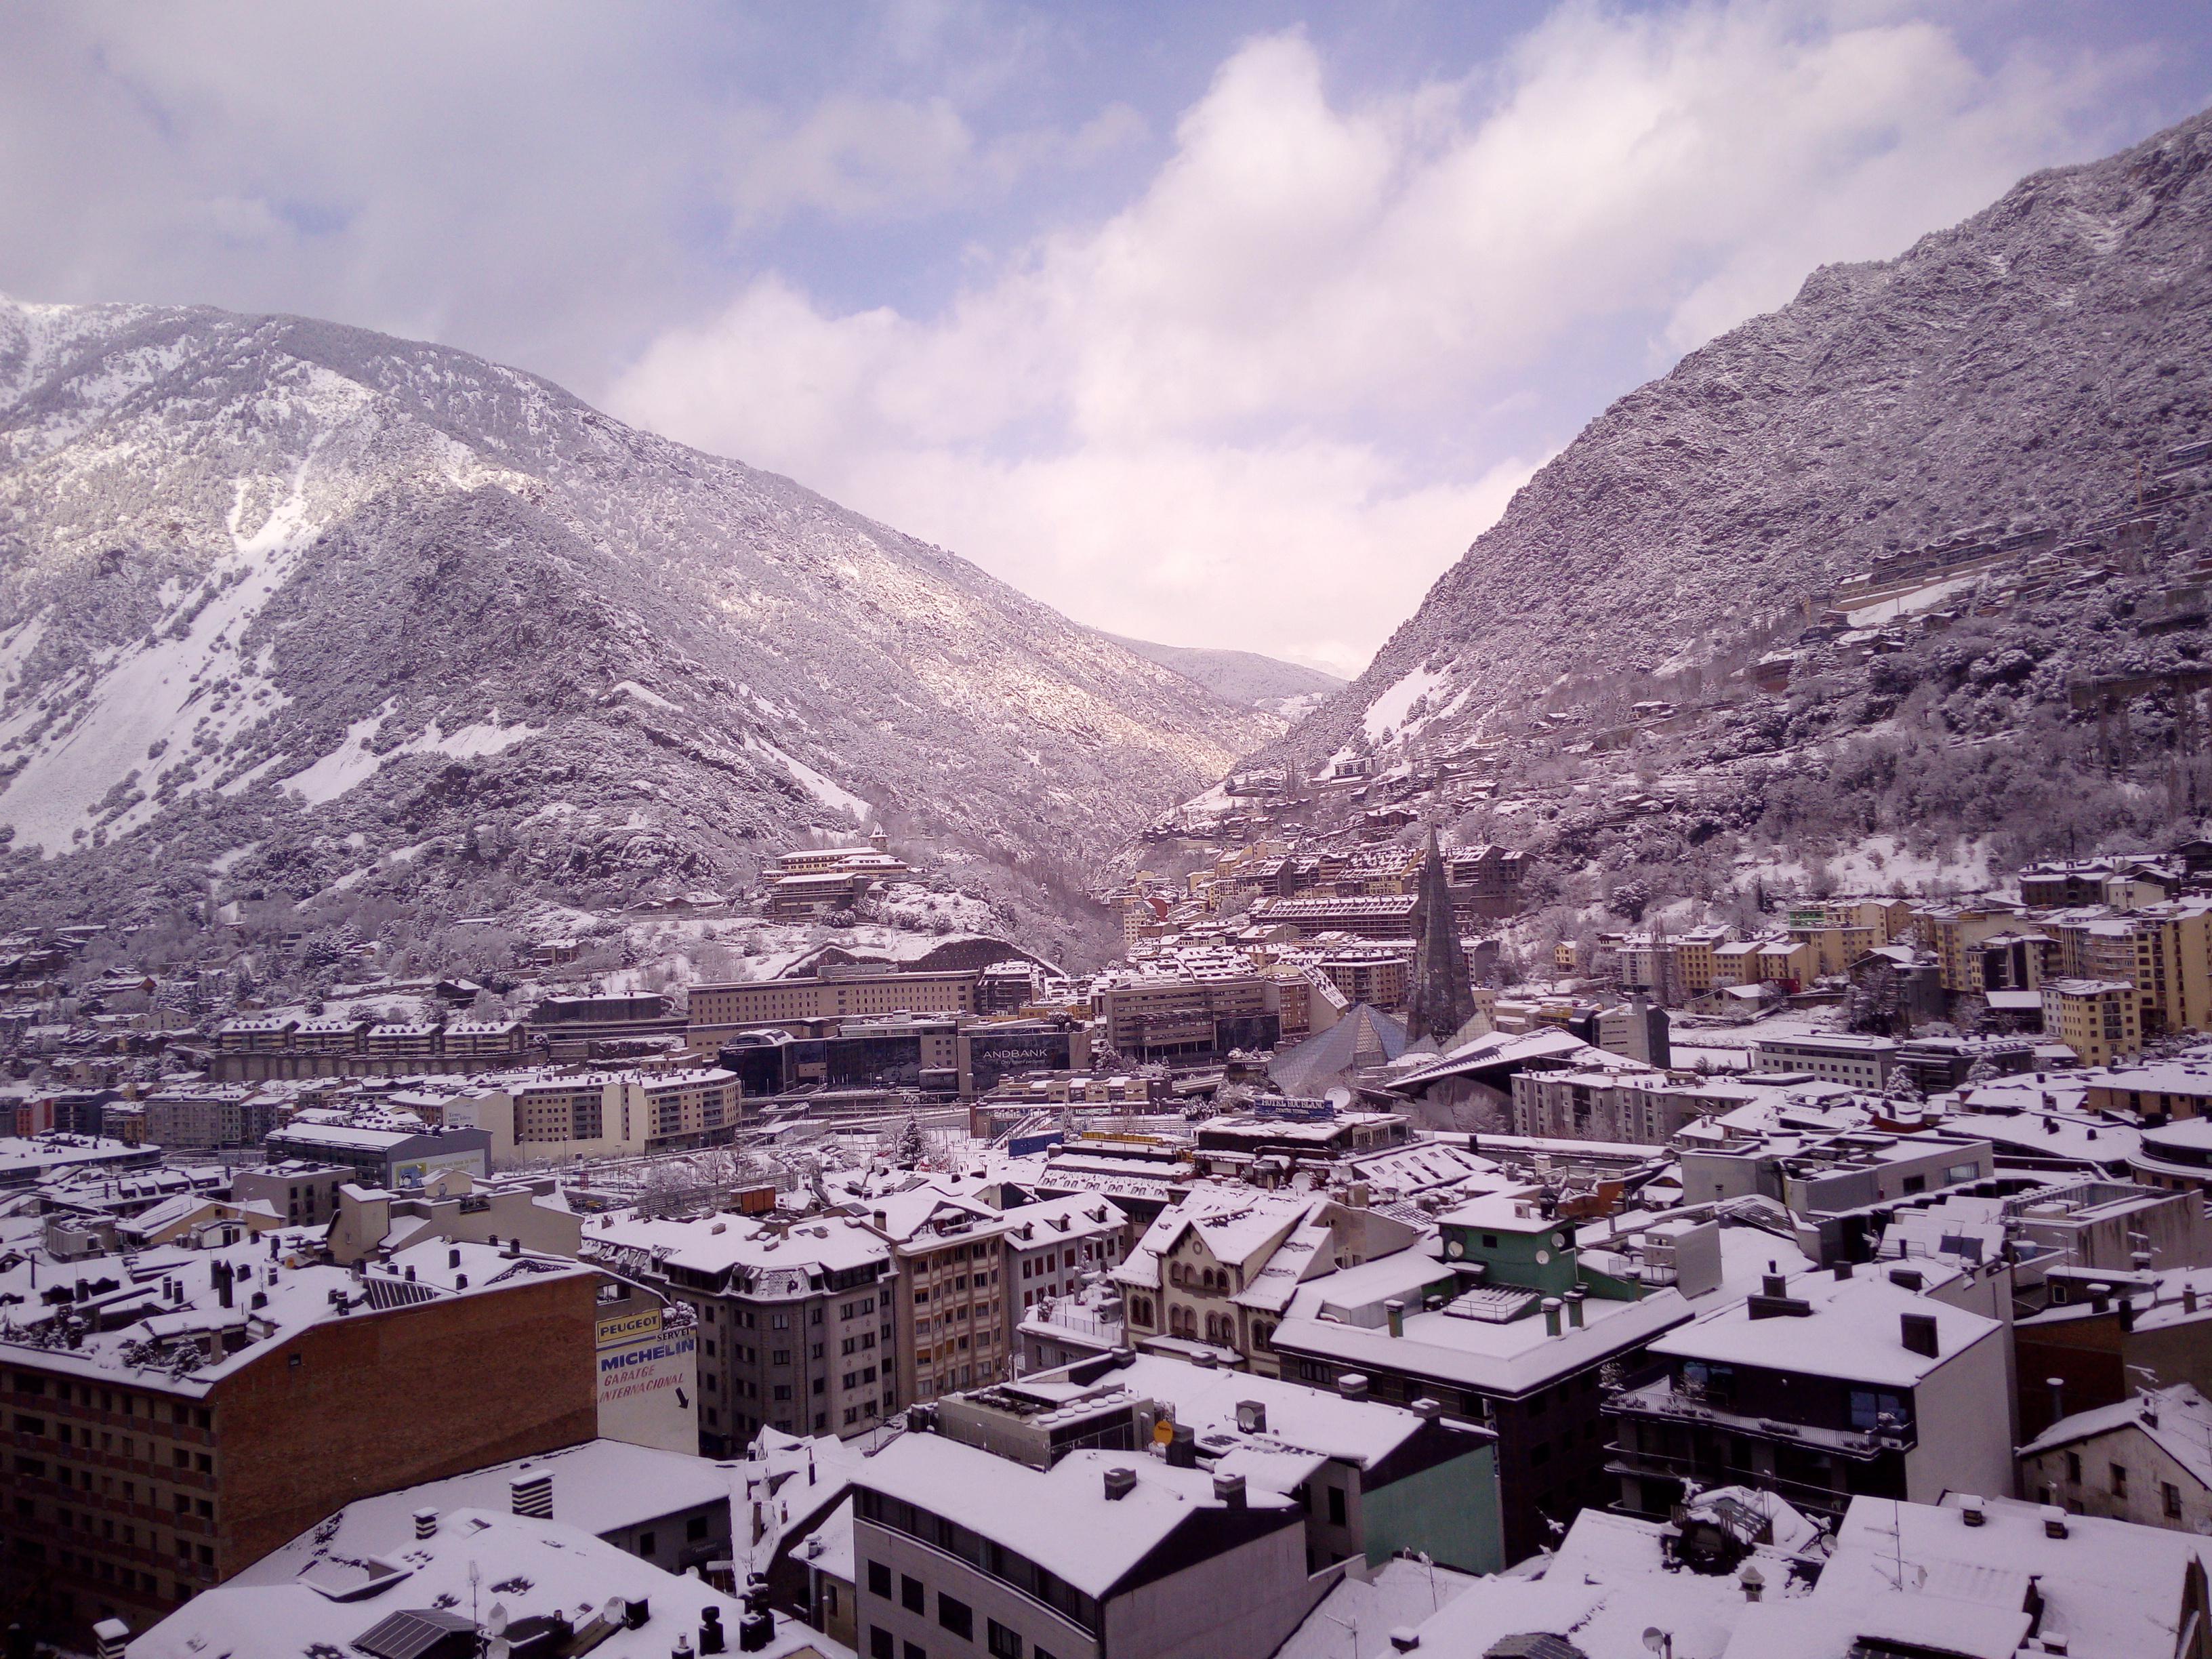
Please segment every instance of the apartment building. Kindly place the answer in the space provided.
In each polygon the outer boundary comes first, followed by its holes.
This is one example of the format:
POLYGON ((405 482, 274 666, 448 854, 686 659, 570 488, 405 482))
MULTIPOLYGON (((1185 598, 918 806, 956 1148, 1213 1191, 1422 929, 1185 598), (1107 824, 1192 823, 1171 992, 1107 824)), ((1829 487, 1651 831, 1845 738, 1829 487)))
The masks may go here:
POLYGON ((1307 1575, 1304 1516, 1294 1500, 1231 1475, 1170 1465, 1134 1449, 1134 1401, 1120 1400, 1090 1437, 1041 1468, 936 1432, 908 1432, 876 1452, 854 1477, 853 1543, 858 1626, 866 1659, 918 1659, 918 1656, 988 1654, 1003 1659, 1268 1659, 1291 1635, 1327 1586, 1307 1575))
POLYGON ((1686 1125, 1754 1103, 1760 1097, 1741 1085, 1628 1065, 1521 1072, 1511 1078, 1513 1133, 1523 1136, 1654 1146, 1666 1145, 1686 1125))
POLYGON ((1911 912, 1914 942, 1935 954, 1942 989, 1954 994, 1980 994, 1984 989, 1981 976, 1984 958, 1976 947, 1991 936, 2016 930, 2021 921, 2018 907, 1992 900, 1977 899, 1924 905, 1911 912))
POLYGON ((694 985, 689 994, 689 1018, 696 1046, 697 1028, 739 1027, 805 1021, 926 1013, 975 1013, 980 973, 976 970, 913 972, 880 969, 871 963, 848 967, 827 967, 817 975, 755 981, 694 985))
POLYGON ((2195 899, 2157 904, 2133 913, 2067 912, 2048 918, 2041 926, 2056 941, 2057 969, 2062 976, 2081 979, 2125 981, 2136 989, 2141 1034, 2147 1037, 2212 1026, 2212 902, 2195 899))
POLYGON ((1917 1270, 1855 1268, 1846 1262, 1832 1271, 1767 1274, 1759 1293, 1659 1335, 1648 1347, 1664 1375, 1614 1396, 1603 1408, 1617 1426, 1613 1467, 1620 1481, 1620 1506, 1635 1514, 1665 1516, 1692 1491, 1720 1484, 1768 1490, 1808 1514, 1840 1518, 1858 1494, 1933 1504, 1948 1492, 2002 1492, 2011 1485, 2013 1443, 2006 1324, 1922 1293, 1917 1270))
POLYGON ((1103 1279, 1121 1261, 1129 1225, 1128 1214, 1109 1199, 1087 1195, 1038 1200, 1007 1212, 1008 1225, 1004 1235, 1006 1300, 1016 1321, 1038 1304, 1073 1297, 1090 1281, 1103 1279))
POLYGON ((2142 1048, 2142 1003, 2132 980, 2064 977, 2045 981, 2040 989, 2045 1034, 2069 1048, 2085 1066, 2106 1066, 2140 1052, 2142 1048))
POLYGON ((1565 1523, 1582 1508, 1606 1504, 1619 1489, 1607 1468, 1600 1384, 1624 1366, 1632 1372, 1646 1344, 1695 1314, 1685 1288, 1605 1273, 1582 1261, 1573 1223, 1547 1216, 1534 1194, 1480 1196, 1440 1214, 1437 1240, 1311 1280, 1298 1288, 1273 1338, 1286 1378, 1407 1406, 1423 1400, 1496 1431, 1505 1559, 1516 1562, 1552 1543, 1551 1522, 1565 1523))
POLYGON ((866 1226, 846 1216, 825 1216, 796 1223, 717 1214, 686 1219, 648 1219, 627 1214, 595 1217, 583 1229, 580 1256, 652 1285, 691 1310, 698 1332, 699 1446, 707 1456, 740 1455, 763 1425, 787 1434, 854 1436, 877 1427, 897 1404, 894 1346, 896 1268, 890 1246, 866 1226))
POLYGON ((1752 1059, 1753 1072, 1800 1073, 1876 1093, 1887 1085, 1895 1058, 1898 1044, 1889 1038, 1844 1033, 1808 1033, 1762 1036, 1753 1046, 1752 1059))
POLYGON ((223 1581, 360 1495, 590 1439, 598 1432, 594 1369, 596 1273, 578 1265, 464 1246, 461 1268, 434 1284, 398 1265, 348 1269, 306 1264, 274 1237, 223 1248, 158 1249, 77 1263, 40 1288, 69 1290, 68 1301, 27 1299, 0 1340, 0 1441, 8 1447, 9 1505, 0 1516, 0 1547, 40 1576, 45 1613, 88 1651, 88 1626, 112 1616, 142 1628, 204 1589, 223 1581), (425 1386, 437 1378, 465 1379, 465 1387, 425 1386))
POLYGON ((1194 1188, 1152 1224, 1112 1276, 1122 1291, 1128 1340, 1140 1348, 1222 1364, 1247 1365, 1262 1375, 1280 1374, 1273 1337, 1299 1285, 1313 1277, 1411 1248, 1420 1237, 1416 1229, 1370 1209, 1354 1208, 1312 1192, 1265 1192, 1242 1183, 1214 1182, 1194 1188))
POLYGON ((1007 1277, 1007 1235, 1020 1212, 1003 1212, 926 1184, 908 1191, 868 1200, 867 1224, 890 1248, 898 1278, 892 1322, 897 1401, 926 1402, 952 1392, 997 1382, 1010 1374, 1020 1302, 1007 1277))

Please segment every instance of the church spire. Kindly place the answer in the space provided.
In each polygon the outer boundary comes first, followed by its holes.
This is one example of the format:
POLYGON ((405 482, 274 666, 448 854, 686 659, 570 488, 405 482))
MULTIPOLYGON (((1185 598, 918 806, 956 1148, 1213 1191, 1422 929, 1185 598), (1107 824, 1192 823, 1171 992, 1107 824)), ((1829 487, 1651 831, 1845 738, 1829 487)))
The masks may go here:
POLYGON ((1407 1020, 1409 1038, 1448 1042, 1474 1017, 1474 1003, 1451 904, 1448 878, 1435 830, 1431 826, 1419 882, 1415 915, 1416 945, 1407 1020))

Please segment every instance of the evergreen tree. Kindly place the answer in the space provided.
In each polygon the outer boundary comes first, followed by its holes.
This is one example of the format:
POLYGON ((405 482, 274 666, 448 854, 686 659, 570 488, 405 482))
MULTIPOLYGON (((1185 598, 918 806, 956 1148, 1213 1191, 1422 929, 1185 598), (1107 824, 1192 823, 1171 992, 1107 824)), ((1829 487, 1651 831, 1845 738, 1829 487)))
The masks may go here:
POLYGON ((1431 829, 1419 881, 1415 914, 1416 943, 1412 988, 1407 1007, 1408 1036, 1448 1041, 1473 1018, 1474 1002, 1450 901, 1447 876, 1435 833, 1431 829))

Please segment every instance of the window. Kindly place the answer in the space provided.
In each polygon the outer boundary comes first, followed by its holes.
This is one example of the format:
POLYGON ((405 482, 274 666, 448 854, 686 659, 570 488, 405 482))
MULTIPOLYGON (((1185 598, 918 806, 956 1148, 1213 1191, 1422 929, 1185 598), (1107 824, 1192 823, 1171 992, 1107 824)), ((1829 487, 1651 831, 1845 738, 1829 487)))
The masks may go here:
POLYGON ((656 1553, 656 1535, 653 1531, 647 1530, 640 1534, 638 1539, 639 1553, 641 1556, 649 1557, 656 1553))
POLYGON ((1328 1503, 1329 1524, 1342 1528, 1347 1522, 1346 1498, 1343 1488, 1332 1486, 1328 1489, 1328 1503))
POLYGON ((2077 1452, 2069 1451, 2066 1455, 2066 1468, 2068 1482, 2072 1485, 2079 1486, 2082 1479, 2082 1468, 2080 1456, 2077 1452))
POLYGON ((2125 1498, 2127 1492, 2127 1472, 2125 1467, 2116 1462, 2110 1466, 2110 1490, 2114 1497, 2125 1498))
POLYGON ((927 1659, 927 1650, 920 1644, 912 1641, 907 1641, 902 1645, 903 1659, 927 1659))
POLYGON ((1023 1659, 1023 1642, 1019 1636, 994 1620, 988 1620, 988 1650, 995 1659, 1023 1659))
POLYGON ((871 1626, 869 1637, 871 1659, 895 1659, 894 1639, 890 1632, 879 1626, 871 1626))
POLYGON ((889 1566, 885 1563, 870 1561, 867 1565, 867 1584, 870 1594, 888 1601, 892 1595, 891 1577, 889 1566))
POLYGON ((686 1522, 686 1536, 688 1540, 695 1541, 703 1540, 708 1536, 708 1522, 707 1517, 702 1516, 689 1518, 686 1522))
POLYGON ((941 1626, 961 1639, 973 1641, 973 1610, 969 1605, 940 1592, 938 1597, 938 1621, 941 1626))
POLYGON ((919 1613, 926 1612, 925 1588, 920 1580, 902 1574, 901 1577, 901 1599, 902 1606, 910 1611, 919 1613))
POLYGON ((2171 1482, 2161 1483, 2163 1514, 2169 1519, 2181 1518, 2182 1511, 2180 1494, 2177 1486, 2171 1482))

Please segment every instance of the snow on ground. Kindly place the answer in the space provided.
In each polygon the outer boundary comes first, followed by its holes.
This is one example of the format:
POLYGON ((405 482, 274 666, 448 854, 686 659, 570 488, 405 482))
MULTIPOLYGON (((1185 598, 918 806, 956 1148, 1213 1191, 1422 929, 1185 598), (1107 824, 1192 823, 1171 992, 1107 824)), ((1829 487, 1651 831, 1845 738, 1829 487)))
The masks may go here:
POLYGON ((678 706, 665 697, 635 681, 626 679, 617 683, 611 689, 610 696, 623 695, 659 708, 671 712, 679 712, 678 706))
POLYGON ((744 740, 747 748, 778 763, 822 805, 848 813, 857 821, 865 823, 873 817, 874 808, 866 801, 766 740, 749 732, 744 740))
POLYGON ((1381 742, 1385 734, 1401 726, 1410 708, 1445 681, 1443 674, 1416 667, 1377 696, 1366 710, 1364 720, 1365 732, 1370 742, 1381 742))
POLYGON ((1880 626, 1899 617, 1935 607, 1951 596, 1972 590, 1982 580, 1982 575, 1978 573, 1930 585, 1881 602, 1848 612, 1847 625, 1854 629, 1880 626))
POLYGON ((1737 860, 1739 884, 1759 877, 1772 886, 1804 889, 1810 884, 1813 864, 1825 864, 1828 889, 1834 893, 1905 896, 1993 890, 2003 880, 1987 842, 1963 839, 1940 858, 1909 851, 1893 835, 1875 835, 1822 860, 1771 854, 1765 858, 1749 857, 1737 860))
POLYGON ((393 706, 388 702, 377 714, 349 725, 341 745, 306 769, 283 780, 281 787, 310 806, 325 804, 372 778, 387 762, 416 754, 441 753, 457 759, 490 756, 541 733, 544 728, 521 724, 507 726, 498 723, 495 708, 492 721, 473 723, 445 735, 434 720, 420 735, 379 753, 368 747, 393 706))
MULTIPOLYGON (((156 810, 151 799, 155 785, 167 773, 188 769, 187 792, 209 787, 229 740, 284 706, 289 699, 242 656, 240 641, 262 608, 285 581, 319 527, 307 520, 304 491, 313 447, 291 480, 290 491, 251 532, 241 527, 249 482, 240 479, 228 522, 234 550, 211 570, 203 586, 176 596, 176 609, 160 628, 98 665, 93 687, 73 718, 43 741, 0 795, 0 820, 15 825, 21 842, 54 855, 71 849, 79 831, 90 829, 100 801, 133 776, 149 798, 115 826, 120 834, 156 810), (218 588, 186 623, 196 596, 218 588), (210 701, 216 685, 232 682, 234 689, 210 701)), ((0 729, 0 747, 12 747, 40 718, 46 698, 23 705, 0 729)))

